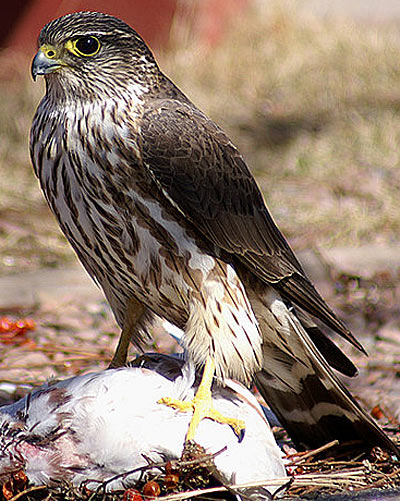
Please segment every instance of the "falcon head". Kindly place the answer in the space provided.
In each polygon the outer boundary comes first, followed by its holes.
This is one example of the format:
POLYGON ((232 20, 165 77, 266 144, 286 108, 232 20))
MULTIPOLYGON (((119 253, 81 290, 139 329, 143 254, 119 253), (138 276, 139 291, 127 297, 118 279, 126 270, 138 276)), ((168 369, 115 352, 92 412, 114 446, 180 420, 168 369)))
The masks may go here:
POLYGON ((140 36, 132 28, 122 21, 112 16, 97 12, 79 12, 66 15, 48 23, 41 31, 38 41, 39 49, 32 63, 31 71, 34 81, 38 75, 44 75, 48 90, 55 86, 59 92, 69 95, 75 99, 79 96, 114 95, 116 88, 120 91, 134 84, 146 90, 157 77, 159 70, 152 54, 140 36))

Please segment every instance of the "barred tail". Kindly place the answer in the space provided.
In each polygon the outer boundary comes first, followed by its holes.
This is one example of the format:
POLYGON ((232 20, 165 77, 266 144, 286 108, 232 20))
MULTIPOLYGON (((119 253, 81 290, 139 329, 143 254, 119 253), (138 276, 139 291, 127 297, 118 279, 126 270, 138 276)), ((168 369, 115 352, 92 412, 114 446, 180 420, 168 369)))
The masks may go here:
MULTIPOLYGON (((337 377, 319 351, 307 332, 308 326, 304 326, 294 312, 280 297, 274 290, 265 288, 262 294, 251 294, 250 300, 259 322, 260 328, 263 334, 263 369, 256 375, 256 385, 262 395, 292 439, 301 448, 316 448, 338 438, 340 443, 355 442, 363 449, 379 446, 392 452, 400 457, 400 450, 389 438, 371 417, 366 414, 337 377)), ((342 353, 343 361, 347 358, 342 353)))

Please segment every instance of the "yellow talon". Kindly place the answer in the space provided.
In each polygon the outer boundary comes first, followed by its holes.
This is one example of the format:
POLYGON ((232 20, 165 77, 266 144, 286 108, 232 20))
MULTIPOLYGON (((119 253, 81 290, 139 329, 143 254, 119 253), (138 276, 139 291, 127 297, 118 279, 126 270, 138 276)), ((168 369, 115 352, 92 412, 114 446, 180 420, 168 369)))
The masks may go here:
POLYGON ((166 405, 183 412, 194 412, 186 436, 186 441, 193 440, 198 426, 201 420, 207 418, 222 424, 228 424, 233 430, 240 442, 243 439, 245 430, 245 424, 243 420, 227 417, 222 414, 213 407, 211 391, 211 387, 215 369, 215 363, 211 357, 207 357, 202 379, 195 396, 192 401, 183 401, 167 397, 161 398, 158 403, 166 405))

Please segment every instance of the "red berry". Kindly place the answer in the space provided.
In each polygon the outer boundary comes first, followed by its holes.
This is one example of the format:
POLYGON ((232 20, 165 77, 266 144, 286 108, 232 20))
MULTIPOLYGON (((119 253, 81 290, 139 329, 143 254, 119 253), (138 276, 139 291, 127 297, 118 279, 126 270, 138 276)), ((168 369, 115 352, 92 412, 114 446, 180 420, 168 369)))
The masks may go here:
POLYGON ((7 482, 2 485, 2 493, 5 500, 10 500, 14 495, 12 487, 12 483, 11 480, 8 480, 7 482))
POLYGON ((176 463, 178 462, 176 461, 168 461, 165 466, 166 475, 167 474, 171 474, 178 473, 179 470, 176 463))
POLYGON ((34 320, 30 318, 26 318, 28 319, 24 319, 25 328, 28 330, 34 330, 36 328, 36 324, 34 320))
POLYGON ((130 488, 126 490, 123 495, 123 501, 143 501, 143 498, 140 493, 136 489, 130 488))
POLYGON ((14 330, 15 326, 14 322, 13 322, 7 317, 4 317, 0 318, 0 332, 9 332, 13 330, 14 330))
POLYGON ((143 490, 143 494, 147 497, 154 498, 159 496, 161 492, 161 491, 160 487, 158 483, 154 481, 149 481, 144 485, 143 490))
POLYGON ((179 475, 175 474, 169 474, 164 477, 164 481, 165 487, 169 490, 175 489, 179 482, 179 475))
POLYGON ((15 487, 20 491, 23 490, 26 485, 28 481, 27 477, 24 471, 20 470, 15 472, 12 476, 15 487))

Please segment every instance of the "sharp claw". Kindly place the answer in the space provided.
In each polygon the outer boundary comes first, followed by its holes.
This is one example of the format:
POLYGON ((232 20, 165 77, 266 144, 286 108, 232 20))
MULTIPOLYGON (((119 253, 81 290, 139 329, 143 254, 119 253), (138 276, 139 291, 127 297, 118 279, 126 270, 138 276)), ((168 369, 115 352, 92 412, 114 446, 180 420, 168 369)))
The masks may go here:
POLYGON ((245 436, 245 428, 243 428, 239 431, 240 432, 235 434, 238 436, 238 441, 240 444, 243 440, 245 436))
POLYGON ((213 407, 211 388, 212 380, 214 372, 215 364, 211 358, 208 358, 204 369, 202 380, 192 401, 188 402, 184 402, 168 397, 161 398, 158 403, 166 405, 184 412, 193 412, 193 414, 185 440, 188 441, 193 440, 198 426, 201 420, 208 418, 216 422, 223 424, 228 424, 238 438, 239 443, 243 440, 245 433, 245 423, 243 420, 227 417, 213 407))

